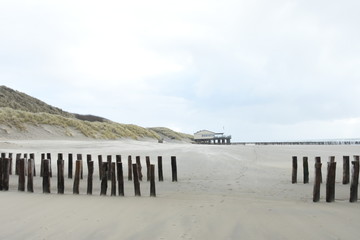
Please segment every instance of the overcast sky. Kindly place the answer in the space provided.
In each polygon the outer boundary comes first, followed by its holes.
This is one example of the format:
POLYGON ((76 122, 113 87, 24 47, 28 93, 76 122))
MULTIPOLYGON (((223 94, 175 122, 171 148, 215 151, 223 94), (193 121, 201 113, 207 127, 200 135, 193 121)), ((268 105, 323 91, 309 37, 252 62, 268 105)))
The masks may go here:
POLYGON ((227 0, 137 1, 69 1, 27 1, 0 0, 0 84, 19 90, 64 110, 78 113, 99 115, 118 122, 136 124, 144 127, 163 126, 189 133, 204 129, 231 134, 234 141, 257 141, 341 138, 360 138, 360 1, 310 0, 287 1, 275 0, 227 0))

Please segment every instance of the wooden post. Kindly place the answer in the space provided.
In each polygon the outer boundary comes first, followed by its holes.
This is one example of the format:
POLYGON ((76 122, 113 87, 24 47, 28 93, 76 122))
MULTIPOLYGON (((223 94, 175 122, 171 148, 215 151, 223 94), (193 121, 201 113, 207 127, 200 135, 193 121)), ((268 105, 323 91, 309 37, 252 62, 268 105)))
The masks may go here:
POLYGON ((118 162, 122 162, 121 155, 116 155, 116 160, 117 164, 118 162))
POLYGON ((88 173, 87 190, 87 195, 92 195, 93 183, 93 177, 94 167, 94 163, 93 161, 89 161, 88 164, 88 173))
POLYGON ((77 154, 77 160, 81 160, 80 165, 80 179, 83 179, 83 165, 82 158, 82 154, 77 154))
POLYGON ((58 190, 58 194, 64 194, 64 161, 62 157, 62 153, 61 155, 60 153, 57 162, 57 177, 58 181, 57 186, 58 190))
POLYGON ((292 159, 292 181, 293 185, 295 183, 297 183, 297 156, 293 156, 292 159))
POLYGON ((68 178, 71 179, 73 178, 73 155, 74 154, 70 153, 68 155, 68 178))
POLYGON ((34 192, 33 185, 34 166, 34 159, 30 157, 30 159, 28 161, 28 172, 27 191, 29 192, 34 192))
POLYGON ((8 191, 9 189, 9 181, 10 167, 10 163, 11 159, 9 158, 2 158, 2 170, 3 174, 2 178, 2 187, 4 191, 8 191))
POLYGON ((44 167, 43 162, 45 158, 45 153, 41 153, 41 157, 40 170, 40 177, 43 177, 44 167))
POLYGON ((159 181, 163 181, 163 171, 162 160, 162 156, 158 156, 158 175, 159 181))
POLYGON ((121 161, 116 163, 117 165, 117 174, 118 186, 118 190, 119 196, 124 196, 124 187, 123 170, 122 163, 121 161))
POLYGON ((19 154, 16 154, 15 169, 15 174, 18 175, 19 175, 19 160, 21 157, 21 153, 17 153, 19 154))
POLYGON ((107 157, 108 168, 107 171, 108 169, 107 174, 107 179, 110 180, 111 180, 112 176, 111 171, 112 173, 112 157, 113 156, 109 155, 107 157))
POLYGON ((111 174, 111 196, 116 196, 116 176, 115 172, 116 164, 115 162, 113 163, 111 163, 111 172, 110 170, 111 174))
POLYGON ((79 194, 80 177, 81 173, 80 174, 81 170, 81 166, 82 160, 76 160, 75 169, 74 183, 73 188, 73 194, 79 194))
POLYGON ((19 159, 19 180, 18 191, 25 191, 25 159, 23 158, 21 159, 19 159))
POLYGON ((318 202, 320 199, 320 195, 321 177, 321 165, 322 165, 320 161, 316 161, 315 164, 315 178, 314 182, 313 197, 313 202, 318 202))
POLYGON ((98 161, 99 175, 99 179, 102 180, 102 155, 98 155, 98 161))
POLYGON ((50 160, 48 159, 44 159, 43 162, 43 181, 42 185, 43 189, 43 193, 50 193, 50 160))
POLYGON ((354 161, 350 162, 352 163, 352 174, 350 188, 350 202, 357 202, 358 198, 358 190, 359 172, 359 156, 354 156, 354 161))
POLYGON ((172 182, 176 182, 178 181, 177 178, 177 169, 176 156, 171 156, 171 160, 172 176, 172 182))
POLYGON ((37 176, 36 175, 36 169, 35 164, 36 166, 35 161, 35 154, 34 153, 30 153, 29 157, 30 155, 30 159, 33 159, 33 165, 32 163, 33 167, 33 177, 37 176))
POLYGON ((0 190, 3 190, 3 180, 4 176, 3 178, 4 174, 4 159, 6 158, 0 158, 0 190))
POLYGON ((9 167, 9 175, 12 175, 13 161, 13 154, 12 153, 8 153, 10 154, 8 155, 10 160, 9 167))
POLYGON ((350 180, 350 157, 348 156, 343 156, 343 178, 342 183, 345 184, 349 184, 350 180))
POLYGON ((308 161, 308 157, 303 157, 303 180, 304 184, 310 183, 309 182, 309 176, 308 161))
POLYGON ((142 168, 140 158, 140 156, 136 156, 136 160, 137 168, 138 177, 139 181, 142 181, 143 176, 142 173, 142 168))
POLYGON ((150 167, 150 196, 152 197, 156 197, 156 193, 155 180, 155 165, 151 164, 150 167))
POLYGON ((138 176, 138 165, 136 164, 134 164, 132 165, 133 169, 133 178, 134 186, 135 196, 141 196, 140 188, 140 184, 138 176))
MULTIPOLYGON (((322 180, 322 173, 321 166, 323 165, 320 165, 320 174, 319 179, 320 177, 320 183, 324 182, 322 180)), ((315 162, 317 163, 321 163, 321 157, 315 157, 315 162)))
POLYGON ((101 169, 102 171, 101 176, 102 174, 101 187, 101 191, 100 195, 106 196, 108 184, 107 181, 107 174, 106 174, 108 170, 107 171, 108 167, 108 166, 107 162, 103 162, 105 163, 102 163, 102 167, 101 169))
POLYGON ((132 159, 130 155, 128 157, 128 181, 132 181, 132 174, 133 176, 132 171, 132 159))
POLYGON ((336 166, 335 157, 331 156, 329 161, 328 164, 327 170, 328 170, 327 174, 326 189, 326 202, 333 202, 335 199, 335 178, 336 166))
POLYGON ((49 161, 49 175, 51 179, 52 176, 52 166, 51 153, 47 153, 47 158, 49 161))
POLYGON ((146 160, 147 172, 147 181, 150 181, 150 173, 151 169, 149 168, 151 168, 150 164, 151 166, 150 161, 150 157, 148 156, 146 156, 146 160))

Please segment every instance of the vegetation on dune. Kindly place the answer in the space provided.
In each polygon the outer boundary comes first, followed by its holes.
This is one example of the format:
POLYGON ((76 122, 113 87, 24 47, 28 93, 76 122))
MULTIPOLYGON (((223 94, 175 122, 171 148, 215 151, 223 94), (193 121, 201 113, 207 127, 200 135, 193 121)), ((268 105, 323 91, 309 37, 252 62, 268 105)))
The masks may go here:
POLYGON ((184 139, 189 140, 193 140, 193 135, 177 132, 174 131, 168 128, 162 127, 154 127, 152 128, 148 128, 148 129, 153 131, 158 134, 158 135, 163 136, 170 139, 180 140, 184 139))
POLYGON ((6 125, 10 127, 14 127, 19 130, 26 131, 26 124, 31 124, 36 126, 45 125, 49 125, 58 126, 64 128, 64 132, 70 135, 71 131, 68 129, 72 128, 77 130, 87 137, 99 139, 107 139, 130 138, 137 139, 146 137, 160 139, 160 137, 156 132, 135 125, 127 124, 122 124, 111 122, 94 122, 84 121, 73 118, 69 118, 57 115, 46 113, 33 113, 20 110, 16 110, 9 108, 0 108, 0 124, 6 125))

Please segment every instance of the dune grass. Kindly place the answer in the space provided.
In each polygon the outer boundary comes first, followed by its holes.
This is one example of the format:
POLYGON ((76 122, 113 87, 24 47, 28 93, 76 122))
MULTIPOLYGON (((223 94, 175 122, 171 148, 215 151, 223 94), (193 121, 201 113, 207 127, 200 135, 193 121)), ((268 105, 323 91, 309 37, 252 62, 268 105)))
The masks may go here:
POLYGON ((193 135, 177 132, 172 130, 168 128, 162 127, 154 127, 152 128, 148 128, 148 129, 153 131, 157 133, 158 135, 163 136, 170 139, 179 140, 193 140, 193 135))

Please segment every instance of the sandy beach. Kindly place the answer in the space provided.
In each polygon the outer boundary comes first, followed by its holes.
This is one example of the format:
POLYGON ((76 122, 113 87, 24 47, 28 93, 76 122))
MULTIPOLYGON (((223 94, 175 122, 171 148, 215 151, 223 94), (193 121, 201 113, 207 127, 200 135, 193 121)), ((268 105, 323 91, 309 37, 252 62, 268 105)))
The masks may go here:
POLYGON ((23 153, 35 153, 37 172, 40 167, 40 156, 41 152, 52 153, 52 158, 56 160, 58 153, 63 153, 65 162, 65 195, 57 195, 56 161, 53 161, 54 176, 51 180, 51 194, 42 194, 41 178, 37 176, 34 180, 35 193, 17 192, 18 177, 13 175, 10 179, 10 191, 0 192, 1 202, 0 239, 238 239, 358 239, 358 230, 360 218, 360 203, 349 203, 350 185, 342 185, 342 155, 359 155, 359 146, 288 146, 198 145, 179 143, 167 143, 161 144, 151 141, 122 140, 118 141, 68 140, 14 140, 0 142, 0 152, 23 153), (157 198, 150 197, 149 184, 146 180, 141 182, 142 197, 134 197, 133 182, 127 181, 127 159, 128 155, 140 157, 145 170, 145 156, 150 156, 151 162, 156 164, 157 156, 163 156, 164 182, 156 182, 157 198), (104 157, 112 154, 114 162, 116 153, 122 155, 124 166, 125 188, 125 197, 113 197, 100 195, 100 184, 98 172, 97 157, 100 153, 104 157), (312 203, 315 156, 322 156, 323 172, 329 156, 335 156, 338 163, 336 175, 336 194, 334 203, 325 203, 325 184, 321 184, 321 198, 319 203, 312 203), (91 154, 95 164, 93 196, 86 195, 86 184, 87 168, 84 169, 84 179, 80 184, 80 195, 72 195, 73 179, 67 179, 67 153, 82 154, 91 154), (301 160, 303 156, 309 156, 310 176, 310 184, 302 184, 302 165, 301 160), (299 157, 298 184, 291 184, 291 158, 294 155, 299 157), (171 182, 170 156, 177 156, 178 182, 171 182))

